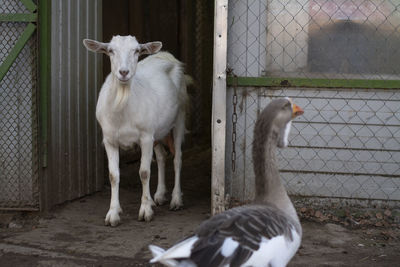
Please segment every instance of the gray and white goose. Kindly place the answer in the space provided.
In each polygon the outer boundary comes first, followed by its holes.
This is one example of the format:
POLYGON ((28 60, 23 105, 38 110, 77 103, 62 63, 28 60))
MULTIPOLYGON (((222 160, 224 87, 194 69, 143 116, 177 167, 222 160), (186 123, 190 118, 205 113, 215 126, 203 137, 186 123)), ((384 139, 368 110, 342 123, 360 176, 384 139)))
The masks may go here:
POLYGON ((149 262, 154 263, 158 262, 168 266, 254 266, 285 266, 294 255, 300 246, 302 233, 301 226, 295 209, 281 181, 275 158, 276 147, 287 147, 288 139, 292 119, 299 115, 303 114, 303 110, 296 105, 289 98, 275 99, 262 111, 255 125, 253 145, 253 157, 256 186, 256 197, 252 204, 231 209, 212 217, 201 224, 193 235, 183 240, 167 250, 151 245, 149 246, 154 258, 149 262))

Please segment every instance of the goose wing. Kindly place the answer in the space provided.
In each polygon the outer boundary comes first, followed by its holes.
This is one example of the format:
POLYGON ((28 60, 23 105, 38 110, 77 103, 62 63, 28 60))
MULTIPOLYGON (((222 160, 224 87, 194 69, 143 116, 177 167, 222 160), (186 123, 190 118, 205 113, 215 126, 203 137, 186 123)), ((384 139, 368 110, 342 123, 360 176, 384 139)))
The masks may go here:
MULTIPOLYGON (((277 252, 282 255, 287 249, 287 243, 295 242, 300 235, 299 225, 280 211, 272 207, 264 206, 244 206, 229 210, 223 213, 217 215, 202 223, 196 231, 195 235, 179 243, 165 252, 162 257, 166 260, 174 260, 176 264, 171 266, 240 266, 244 264, 251 266, 256 266, 262 262, 262 266, 267 266, 269 260, 277 256, 277 252), (179 249, 180 253, 176 253, 179 249)), ((294 255, 289 255, 288 261, 294 255)), ((297 250, 297 246, 293 253, 297 250)))
POLYGON ((227 264, 231 266, 239 266, 245 263, 262 247, 269 243, 269 250, 275 250, 274 245, 280 246, 282 240, 286 240, 290 242, 294 240, 293 231, 298 228, 293 220, 280 211, 272 207, 267 206, 245 206, 230 210, 214 217, 200 226, 197 232, 199 239, 194 245, 191 254, 191 260, 199 266, 223 266, 227 264))

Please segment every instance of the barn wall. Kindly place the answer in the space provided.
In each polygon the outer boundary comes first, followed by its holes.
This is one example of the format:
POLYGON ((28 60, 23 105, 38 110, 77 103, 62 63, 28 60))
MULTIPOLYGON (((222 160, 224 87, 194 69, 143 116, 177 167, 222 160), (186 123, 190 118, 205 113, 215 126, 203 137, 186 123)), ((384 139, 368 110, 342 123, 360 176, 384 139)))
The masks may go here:
POLYGON ((85 38, 102 40, 102 1, 90 1, 58 0, 52 1, 51 14, 51 84, 49 122, 50 120, 48 163, 42 195, 42 208, 49 207, 55 204, 74 199, 101 189, 103 184, 104 172, 104 151, 101 143, 102 139, 101 132, 95 117, 95 108, 98 94, 103 80, 102 73, 102 56, 87 51, 81 42, 85 38))

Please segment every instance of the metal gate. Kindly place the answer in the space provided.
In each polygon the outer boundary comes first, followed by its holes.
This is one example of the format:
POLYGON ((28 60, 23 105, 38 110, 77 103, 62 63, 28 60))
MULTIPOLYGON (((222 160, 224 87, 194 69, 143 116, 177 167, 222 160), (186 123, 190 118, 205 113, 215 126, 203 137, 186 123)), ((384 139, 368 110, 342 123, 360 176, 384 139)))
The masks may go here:
MULTIPOLYGON (((254 177, 251 153, 253 127, 258 114, 272 98, 288 96, 305 109, 305 114, 295 120, 293 124, 289 147, 278 152, 281 174, 291 195, 336 198, 380 200, 400 200, 400 82, 400 31, 400 14, 398 1, 290 0, 254 0, 244 1, 236 0, 227 2, 227 47, 226 148, 225 189, 227 194, 241 201, 252 199, 254 192, 254 177)), ((221 33, 216 33, 215 39, 221 38, 221 33)))
POLYGON ((29 0, 0 0, 0 11, 0 209, 31 209, 35 210, 39 208, 38 181, 38 111, 37 107, 38 55, 38 46, 36 30, 37 14, 37 6, 35 1, 29 0))

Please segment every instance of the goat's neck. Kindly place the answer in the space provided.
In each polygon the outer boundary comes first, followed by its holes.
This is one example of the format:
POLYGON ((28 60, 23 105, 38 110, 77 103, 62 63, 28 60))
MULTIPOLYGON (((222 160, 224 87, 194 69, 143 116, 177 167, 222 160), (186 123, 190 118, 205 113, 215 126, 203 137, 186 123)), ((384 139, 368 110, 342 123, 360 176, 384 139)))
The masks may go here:
POLYGON ((278 208, 283 211, 297 221, 298 221, 297 214, 284 186, 282 184, 277 166, 275 154, 276 154, 276 139, 271 134, 264 137, 263 140, 253 140, 255 141, 254 145, 262 146, 256 158, 254 158, 254 167, 256 176, 255 178, 256 186, 256 202, 269 203, 273 204, 278 208), (258 141, 262 141, 259 144, 258 141))

